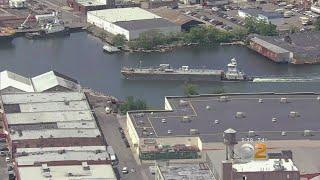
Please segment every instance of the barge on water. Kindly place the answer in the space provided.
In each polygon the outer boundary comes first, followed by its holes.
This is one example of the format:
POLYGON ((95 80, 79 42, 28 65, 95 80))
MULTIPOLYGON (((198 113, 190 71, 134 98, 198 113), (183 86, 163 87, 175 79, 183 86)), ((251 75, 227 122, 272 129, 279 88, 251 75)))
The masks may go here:
POLYGON ((225 73, 223 70, 201 69, 191 69, 187 66, 183 66, 179 69, 175 69, 171 68, 169 64, 162 64, 157 68, 132 68, 124 67, 121 69, 121 73, 126 79, 133 80, 162 80, 185 81, 252 81, 254 78, 249 77, 242 72, 237 69, 237 62, 234 57, 228 65, 228 69, 225 73))

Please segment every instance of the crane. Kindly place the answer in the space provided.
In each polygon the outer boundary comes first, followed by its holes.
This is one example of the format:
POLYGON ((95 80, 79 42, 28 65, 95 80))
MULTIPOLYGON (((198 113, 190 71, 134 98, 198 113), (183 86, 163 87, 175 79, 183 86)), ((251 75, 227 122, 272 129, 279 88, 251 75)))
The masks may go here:
POLYGON ((30 12, 25 20, 18 28, 19 29, 25 29, 29 27, 27 26, 26 25, 26 24, 31 16, 32 16, 32 12, 30 10, 30 12))

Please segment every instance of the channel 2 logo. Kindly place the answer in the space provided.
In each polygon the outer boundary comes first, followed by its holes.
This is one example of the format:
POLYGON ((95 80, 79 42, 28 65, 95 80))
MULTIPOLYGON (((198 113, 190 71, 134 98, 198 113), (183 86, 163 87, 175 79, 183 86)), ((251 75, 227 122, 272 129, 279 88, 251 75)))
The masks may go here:
POLYGON ((267 148, 265 143, 256 143, 254 146, 250 144, 243 144, 240 148, 240 154, 242 159, 252 159, 263 160, 267 158, 267 148))

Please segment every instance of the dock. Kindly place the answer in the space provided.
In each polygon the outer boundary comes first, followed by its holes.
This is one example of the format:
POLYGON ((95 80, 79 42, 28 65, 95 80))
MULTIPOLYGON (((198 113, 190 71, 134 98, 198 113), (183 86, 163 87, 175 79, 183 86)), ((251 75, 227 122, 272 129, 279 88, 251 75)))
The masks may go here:
MULTIPOLYGON (((67 24, 66 27, 69 28, 71 33, 83 31, 86 29, 86 24, 82 23, 73 23, 71 24, 67 24)), ((25 33, 29 33, 38 32, 42 29, 40 27, 36 27, 34 28, 24 29, 20 29, 16 30, 16 32, 17 36, 21 36, 25 34, 25 33)))

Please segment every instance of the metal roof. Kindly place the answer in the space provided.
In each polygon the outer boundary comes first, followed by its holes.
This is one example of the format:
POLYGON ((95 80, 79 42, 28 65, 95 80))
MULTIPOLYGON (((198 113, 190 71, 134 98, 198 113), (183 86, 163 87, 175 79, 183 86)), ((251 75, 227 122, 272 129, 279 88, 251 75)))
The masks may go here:
POLYGON ((32 80, 35 90, 38 92, 46 91, 47 90, 57 86, 61 86, 71 90, 79 90, 80 88, 80 87, 77 81, 71 78, 61 74, 54 71, 49 71, 49 72, 42 74, 32 78, 32 80))
POLYGON ((31 80, 27 78, 12 72, 5 70, 7 71, 4 71, 0 72, 0 91, 6 88, 11 87, 26 92, 34 92, 34 89, 32 85, 31 80))
POLYGON ((126 21, 116 22, 115 24, 125 29, 130 30, 137 30, 154 29, 166 27, 174 27, 174 26, 178 27, 179 26, 165 19, 161 18, 156 18, 154 19, 148 19, 138 20, 126 21))
POLYGON ((289 51, 274 44, 272 44, 257 37, 254 37, 250 39, 252 41, 264 47, 268 48, 268 50, 269 50, 276 53, 288 53, 289 51))
MULTIPOLYGON (((90 169, 86 171, 84 170, 82 165, 73 165, 47 166, 50 170, 51 179, 58 180, 75 179, 98 180, 115 180, 117 179, 111 165, 104 164, 96 165, 91 165, 89 164, 90 169)), ((28 180, 32 179, 43 180, 47 180, 48 178, 43 175, 42 167, 41 166, 37 166, 35 167, 19 167, 18 170, 20 174, 21 180, 28 180)))
POLYGON ((139 136, 147 138, 158 137, 167 137, 190 136, 190 129, 198 129, 198 135, 203 142, 219 142, 223 141, 222 132, 229 128, 232 128, 237 131, 239 139, 249 136, 248 131, 255 131, 255 138, 266 138, 270 140, 310 139, 320 139, 319 122, 318 117, 319 115, 320 101, 318 100, 319 94, 310 93, 294 94, 284 94, 263 93, 259 94, 225 94, 231 99, 227 102, 220 102, 221 95, 207 95, 191 97, 167 97, 167 100, 172 107, 172 111, 142 111, 128 112, 139 136), (236 112, 244 112, 245 118, 236 118, 236 112), (312 136, 304 136, 304 130, 312 130, 312 136), (294 111, 298 113, 299 117, 291 118, 289 114, 294 111), (288 103, 281 103, 280 98, 287 98, 288 103), (286 136, 281 135, 282 131, 287 132, 286 136), (149 133, 141 133, 145 128, 149 133), (272 118, 277 118, 276 122, 272 122, 272 118), (259 103, 259 99, 263 99, 263 103, 259 103), (161 122, 165 118, 165 123, 161 122), (168 135, 168 130, 172 131, 168 135), (217 124, 215 120, 219 120, 217 124))
POLYGON ((95 16, 101 19, 102 20, 107 21, 112 23, 117 22, 125 21, 142 20, 149 19, 162 18, 152 13, 142 9, 138 7, 132 7, 130 8, 124 8, 106 9, 102 10, 90 11, 86 14, 90 15, 95 16))

